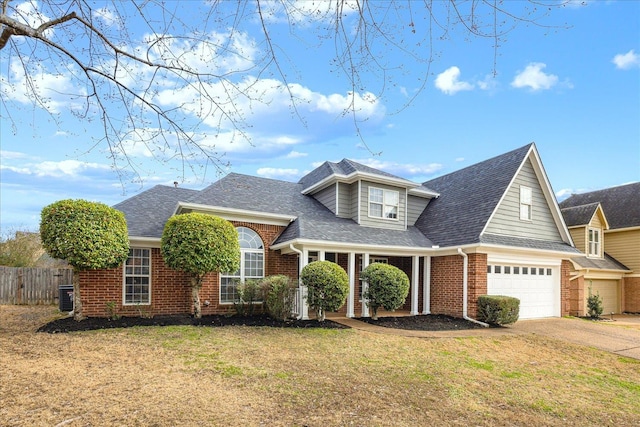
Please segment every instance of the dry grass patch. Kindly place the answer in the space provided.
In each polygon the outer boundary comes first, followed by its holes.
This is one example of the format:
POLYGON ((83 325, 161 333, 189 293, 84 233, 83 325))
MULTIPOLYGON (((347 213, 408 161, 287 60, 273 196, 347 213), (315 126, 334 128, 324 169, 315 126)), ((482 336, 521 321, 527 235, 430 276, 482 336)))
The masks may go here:
POLYGON ((32 333, 42 320, 50 318, 55 309, 0 306, 0 360, 4 361, 0 377, 0 426, 54 426, 66 421, 68 426, 111 425, 143 426, 250 425, 313 426, 344 425, 369 426, 450 425, 636 425, 640 419, 640 363, 635 360, 532 335, 457 339, 417 339, 347 330, 303 330, 239 327, 212 328, 187 326, 151 327, 52 335, 32 333))

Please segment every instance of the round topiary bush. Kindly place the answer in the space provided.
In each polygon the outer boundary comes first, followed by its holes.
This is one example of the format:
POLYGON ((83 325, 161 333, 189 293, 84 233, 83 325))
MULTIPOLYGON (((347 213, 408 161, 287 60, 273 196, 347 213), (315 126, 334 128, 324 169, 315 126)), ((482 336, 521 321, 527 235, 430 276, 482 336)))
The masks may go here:
POLYGON ((409 279, 403 271, 396 267, 388 264, 380 263, 374 263, 366 267, 362 272, 360 277, 368 283, 368 287, 363 295, 372 311, 372 319, 377 320, 377 312, 380 307, 390 311, 395 310, 403 305, 409 292, 409 279))
POLYGON ((307 300, 309 307, 316 311, 318 321, 324 321, 326 311, 336 311, 344 304, 349 290, 348 276, 344 269, 337 264, 329 261, 315 261, 304 267, 301 274, 301 279, 304 285, 308 287, 307 300))

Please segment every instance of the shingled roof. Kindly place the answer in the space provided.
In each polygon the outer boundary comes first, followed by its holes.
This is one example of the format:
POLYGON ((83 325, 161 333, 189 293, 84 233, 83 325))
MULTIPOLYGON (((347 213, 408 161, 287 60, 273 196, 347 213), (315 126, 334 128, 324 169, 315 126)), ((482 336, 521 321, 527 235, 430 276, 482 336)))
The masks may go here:
POLYGON ((254 212, 288 215, 296 218, 277 239, 274 244, 283 243, 301 238, 318 241, 408 247, 431 247, 431 242, 417 228, 411 227, 406 231, 375 229, 361 226, 352 220, 338 217, 313 197, 302 194, 303 184, 231 173, 189 199, 190 203, 239 209, 254 212))
POLYGON ((417 221, 416 226, 437 245, 444 247, 475 243, 480 243, 480 235, 482 231, 516 173, 534 145, 529 144, 515 150, 426 182, 423 185, 441 194, 439 198, 432 200, 417 221))
POLYGON ((586 205, 594 203, 600 203, 609 224, 611 230, 616 229, 640 226, 640 182, 628 184, 591 192, 573 195, 559 204, 562 209, 586 205))
POLYGON ((589 224, 599 205, 599 202, 596 202, 588 204, 560 209, 562 214, 565 222, 568 227, 583 225, 589 224))
POLYGON ((152 187, 152 188, 119 203, 112 207, 123 212, 127 221, 128 235, 136 237, 148 237, 161 238, 166 221, 173 215, 177 206, 178 202, 187 200, 199 192, 196 190, 159 185, 152 187))

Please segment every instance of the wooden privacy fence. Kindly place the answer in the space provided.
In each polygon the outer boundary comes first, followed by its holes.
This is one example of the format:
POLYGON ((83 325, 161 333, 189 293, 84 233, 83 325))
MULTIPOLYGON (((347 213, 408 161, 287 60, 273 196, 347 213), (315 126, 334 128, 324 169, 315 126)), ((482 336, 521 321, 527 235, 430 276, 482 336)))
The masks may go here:
POLYGON ((7 267, 0 267, 0 304, 27 304, 31 305, 42 304, 53 304, 57 302, 59 297, 59 285, 71 285, 73 277, 73 270, 68 268, 29 268, 7 267))

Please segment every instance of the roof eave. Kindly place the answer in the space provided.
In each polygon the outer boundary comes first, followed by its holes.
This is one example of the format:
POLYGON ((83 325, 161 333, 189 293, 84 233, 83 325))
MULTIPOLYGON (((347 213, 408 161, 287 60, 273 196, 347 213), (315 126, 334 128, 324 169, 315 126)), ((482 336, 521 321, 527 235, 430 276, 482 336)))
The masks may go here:
POLYGON ((182 202, 179 202, 175 212, 177 214, 186 210, 189 210, 213 214, 227 220, 251 222, 257 222, 270 225, 276 225, 285 226, 294 221, 297 217, 293 215, 281 214, 266 212, 224 207, 182 202))

